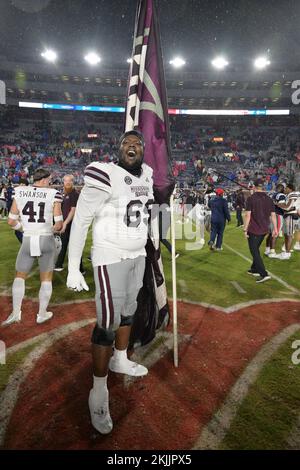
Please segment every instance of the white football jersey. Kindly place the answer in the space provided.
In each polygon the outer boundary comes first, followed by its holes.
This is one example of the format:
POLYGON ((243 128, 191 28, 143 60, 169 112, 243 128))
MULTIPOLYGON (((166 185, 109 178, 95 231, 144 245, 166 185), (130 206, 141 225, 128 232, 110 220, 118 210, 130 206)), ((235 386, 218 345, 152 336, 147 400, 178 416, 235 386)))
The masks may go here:
POLYGON ((208 204, 210 200, 211 199, 215 197, 216 197, 216 193, 214 192, 210 192, 212 193, 205 194, 204 199, 205 204, 208 208, 208 204))
POLYGON ((140 255, 145 255, 145 249, 148 233, 149 206, 153 201, 153 190, 152 169, 146 164, 142 164, 142 173, 140 177, 134 176, 121 167, 113 163, 105 163, 93 162, 86 167, 84 180, 86 185, 94 187, 106 192, 108 196, 104 204, 95 215, 93 223, 93 236, 92 257, 93 265, 111 264, 127 258, 134 258, 140 255))
POLYGON ((300 192, 298 192, 294 191, 294 192, 289 193, 286 198, 286 203, 291 205, 290 209, 286 211, 286 213, 291 214, 297 214, 297 213, 300 209, 300 192))
POLYGON ((62 196, 55 188, 46 188, 31 186, 19 186, 15 188, 15 193, 14 198, 16 202, 24 232, 24 235, 46 235, 53 234, 53 208, 54 202, 62 202, 62 196))

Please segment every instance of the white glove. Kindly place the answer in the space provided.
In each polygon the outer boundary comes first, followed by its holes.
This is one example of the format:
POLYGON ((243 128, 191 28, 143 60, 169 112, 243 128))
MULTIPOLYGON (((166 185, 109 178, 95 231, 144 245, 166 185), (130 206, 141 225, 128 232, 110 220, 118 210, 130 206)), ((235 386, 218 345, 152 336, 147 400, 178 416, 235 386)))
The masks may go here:
POLYGON ((66 284, 68 288, 73 290, 77 292, 79 292, 83 290, 89 291, 89 288, 82 274, 79 270, 72 270, 71 272, 69 271, 67 279, 67 284, 66 284))

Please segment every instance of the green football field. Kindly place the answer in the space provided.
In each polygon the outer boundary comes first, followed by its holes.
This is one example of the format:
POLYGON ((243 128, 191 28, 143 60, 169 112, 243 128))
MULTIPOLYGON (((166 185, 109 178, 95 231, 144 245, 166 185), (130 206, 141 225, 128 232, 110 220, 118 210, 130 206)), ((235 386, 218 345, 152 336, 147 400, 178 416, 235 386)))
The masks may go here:
MULTIPOLYGON (((251 257, 241 228, 236 228, 234 216, 232 221, 225 229, 223 251, 219 252, 213 252, 208 249, 207 244, 202 248, 197 247, 192 241, 179 239, 176 240, 176 251, 181 254, 176 261, 177 273, 177 298, 227 307, 242 302, 254 301, 260 299, 287 298, 300 299, 300 252, 294 252, 290 260, 270 259, 264 256, 266 268, 274 275, 273 279, 265 283, 257 285, 254 278, 246 273, 250 266, 251 257)), ((19 247, 19 243, 14 234, 5 221, 0 221, 0 234, 2 250, 1 255, 0 292, 9 293, 14 278, 15 260, 19 247)), ((86 280, 90 288, 89 292, 76 294, 68 290, 65 285, 67 273, 67 260, 65 260, 65 270, 59 273, 54 272, 52 303, 56 303, 78 299, 93 298, 94 294, 92 265, 88 259, 91 243, 91 231, 89 233, 83 256, 86 272, 86 280)), ((38 265, 36 263, 26 283, 26 296, 33 298, 38 297, 39 282, 38 265)), ((172 297, 171 257, 167 250, 162 246, 163 261, 168 293, 168 297, 172 297)), ((185 226, 177 225, 176 228, 178 235, 182 230, 187 237, 190 229, 187 223, 185 226)), ((281 248, 284 239, 279 237, 277 251, 281 248)), ((205 232, 206 244, 209 233, 205 232)))
MULTIPOLYGON (((286 261, 264 258, 265 264, 272 276, 271 280, 262 284, 255 284, 255 278, 246 274, 251 262, 248 247, 242 229, 236 227, 234 215, 232 221, 225 229, 223 251, 217 252, 209 250, 207 244, 209 233, 205 233, 205 245, 201 248, 188 239, 192 226, 176 224, 177 233, 184 229, 186 238, 176 240, 176 252, 181 254, 176 261, 177 275, 177 294, 180 299, 223 307, 227 307, 252 301, 279 299, 289 299, 300 300, 300 252, 294 252, 290 260, 286 261)), ((247 395, 241 403, 226 435, 218 445, 218 449, 286 449, 292 446, 293 428, 298 439, 299 430, 297 426, 300 414, 299 389, 300 385, 299 364, 291 363, 292 341, 300 339, 300 330, 284 341, 279 349, 267 360, 254 382, 250 385, 247 395)), ((15 260, 20 245, 6 221, 1 220, 0 224, 1 256, 0 283, 0 293, 10 295, 15 269, 15 260)), ((90 288, 89 292, 74 293, 66 288, 67 261, 66 259, 64 272, 54 273, 53 292, 51 303, 57 303, 75 300, 91 299, 95 295, 91 262, 87 258, 89 254, 91 241, 90 231, 84 252, 84 264, 86 271, 86 279, 90 288)), ((8 356, 7 367, 0 369, 0 393, 4 390, 13 372, 22 366, 25 359, 37 344, 32 344, 8 356)), ((31 298, 38 298, 39 282, 38 266, 36 263, 26 282, 26 297, 31 298)), ((169 299, 172 296, 171 256, 162 245, 164 267, 169 299)), ((281 237, 278 241, 277 252, 281 249, 284 240, 281 237)))

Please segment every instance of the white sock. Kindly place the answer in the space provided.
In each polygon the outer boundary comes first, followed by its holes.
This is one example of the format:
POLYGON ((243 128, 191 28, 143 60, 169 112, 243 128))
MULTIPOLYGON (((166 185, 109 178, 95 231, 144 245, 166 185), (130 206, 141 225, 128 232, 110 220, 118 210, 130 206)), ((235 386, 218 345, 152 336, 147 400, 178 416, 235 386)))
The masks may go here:
POLYGON ((25 280, 17 277, 14 280, 12 288, 13 306, 13 312, 14 314, 18 314, 20 312, 23 298, 25 293, 25 280))
POLYGON ((99 398, 107 393, 107 375, 103 377, 98 377, 93 375, 93 391, 96 397, 97 396, 99 398))
POLYGON ((114 349, 114 355, 113 353, 114 360, 115 360, 121 363, 121 362, 125 362, 128 361, 127 353, 127 349, 123 350, 119 350, 115 348, 114 349))
POLYGON ((46 313, 47 309, 52 293, 52 282, 50 281, 43 281, 40 288, 39 293, 39 315, 43 315, 46 313))

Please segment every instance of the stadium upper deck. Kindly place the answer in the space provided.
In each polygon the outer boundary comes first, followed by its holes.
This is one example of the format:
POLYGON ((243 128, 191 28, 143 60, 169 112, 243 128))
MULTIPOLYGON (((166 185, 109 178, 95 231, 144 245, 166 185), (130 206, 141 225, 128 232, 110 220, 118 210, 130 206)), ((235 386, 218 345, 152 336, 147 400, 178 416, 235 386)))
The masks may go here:
MULTIPOLYGON (((300 114, 299 106, 292 104, 292 95, 295 90, 291 88, 293 81, 300 79, 300 70, 278 70, 266 71, 242 70, 238 68, 225 71, 182 72, 172 70, 166 67, 166 77, 169 107, 213 109, 226 109, 281 108, 290 109, 292 114, 300 114)), ((88 69, 82 65, 75 64, 71 65, 61 64, 54 67, 48 64, 28 62, 24 63, 9 61, 4 57, 0 57, 0 80, 4 81, 6 85, 7 104, 16 104, 20 101, 33 101, 88 104, 123 106, 126 94, 128 68, 106 68, 102 66, 95 70, 88 69)))

